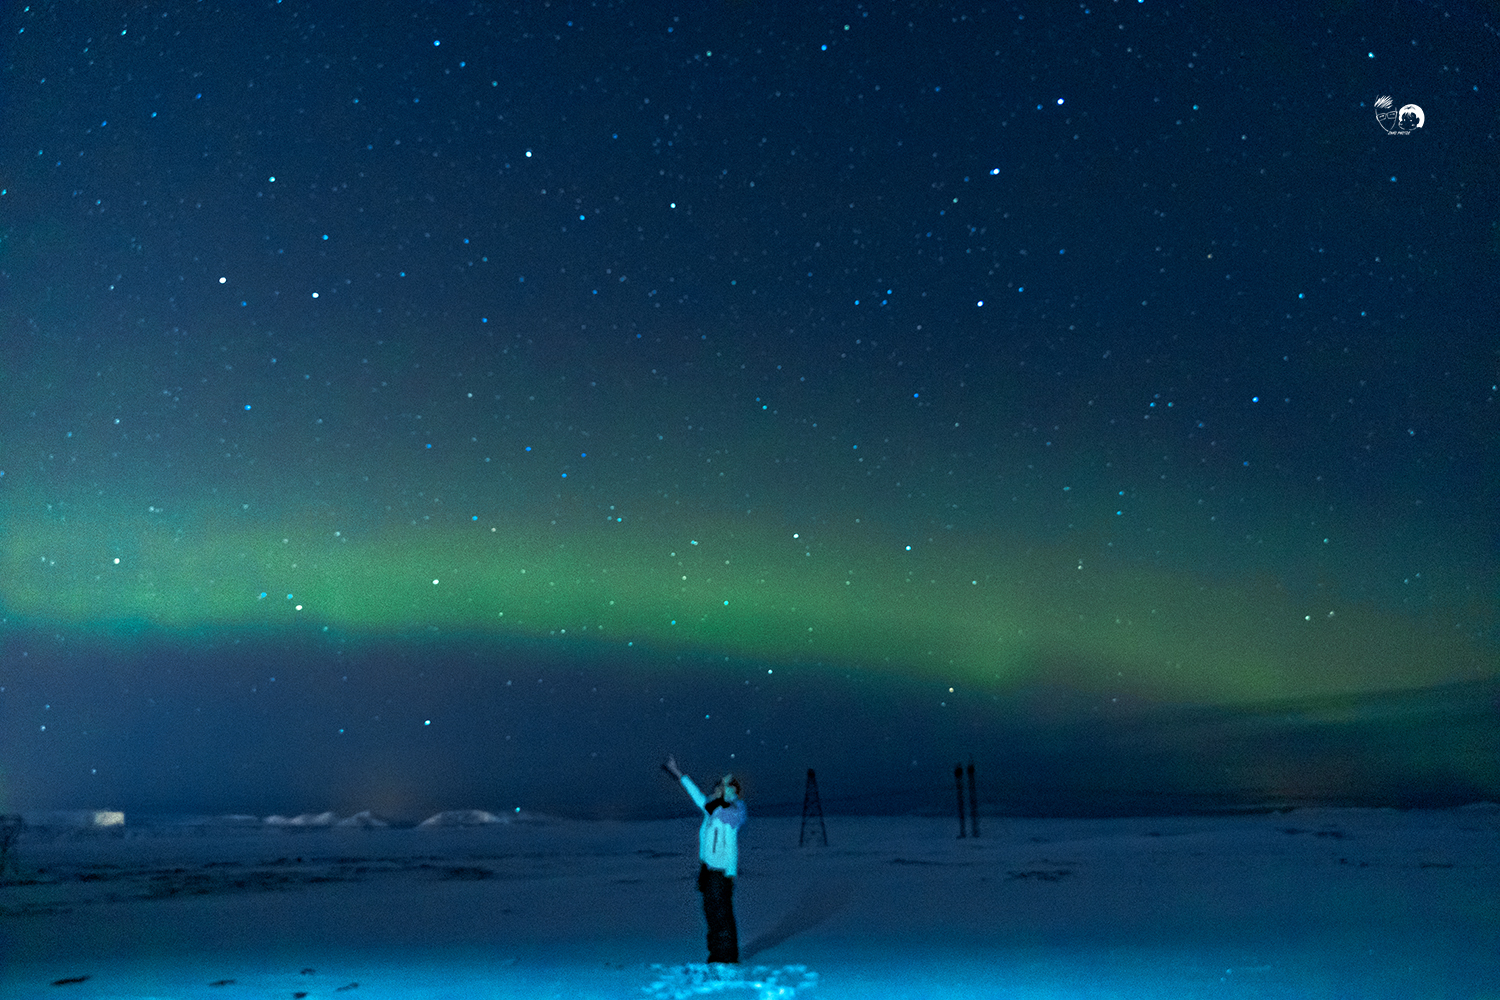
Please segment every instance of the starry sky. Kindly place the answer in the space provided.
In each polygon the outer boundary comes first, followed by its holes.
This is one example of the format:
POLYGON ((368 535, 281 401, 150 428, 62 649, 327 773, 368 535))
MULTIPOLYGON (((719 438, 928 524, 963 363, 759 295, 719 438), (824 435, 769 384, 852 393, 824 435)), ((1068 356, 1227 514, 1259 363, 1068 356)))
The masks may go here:
POLYGON ((1500 263, 1499 35, 1480 4, 1312 2, 1281 13, 1163 2, 1003 3, 379 3, 163 1, 127 5, 5 4, 0 21, 0 810, 89 807, 192 813, 373 809, 395 818, 466 806, 622 817, 670 813, 684 804, 655 766, 670 751, 695 775, 740 771, 753 806, 796 813, 810 766, 831 812, 943 808, 954 761, 976 759, 983 800, 995 811, 1073 813, 1241 807, 1270 802, 1451 804, 1500 795, 1500 565, 1496 302, 1500 263), (1419 104, 1424 124, 1404 135, 1381 111, 1419 104))

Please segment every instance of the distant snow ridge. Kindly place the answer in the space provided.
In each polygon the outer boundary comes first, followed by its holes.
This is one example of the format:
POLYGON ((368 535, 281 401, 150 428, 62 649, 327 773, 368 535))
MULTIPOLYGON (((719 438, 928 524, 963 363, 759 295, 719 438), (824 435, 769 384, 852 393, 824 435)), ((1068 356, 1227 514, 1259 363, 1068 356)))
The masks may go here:
POLYGON ((421 822, 417 828, 461 827, 480 826, 494 824, 504 824, 510 822, 508 818, 482 810, 472 809, 468 810, 452 810, 441 812, 421 822))
POLYGON ((29 814, 25 816, 25 823, 31 826, 73 829, 106 829, 123 827, 125 823, 125 815, 122 811, 103 809, 85 809, 83 810, 66 810, 29 814))
POLYGON ((291 817, 273 815, 265 818, 264 825, 272 827, 291 827, 298 828, 321 827, 332 827, 338 820, 336 814, 330 811, 317 814, 306 813, 291 817))
POLYGON ((799 993, 817 986, 818 973, 810 971, 803 965, 788 965, 777 968, 762 966, 747 968, 739 965, 690 963, 676 966, 651 965, 658 979, 642 990, 652 1000, 688 1000, 693 997, 723 993, 733 998, 753 998, 757 1000, 793 1000, 799 993))
POLYGON ((317 814, 305 813, 290 817, 276 815, 268 816, 262 821, 265 826, 276 828, 381 828, 388 827, 389 823, 373 814, 370 810, 364 810, 341 820, 332 810, 317 814))

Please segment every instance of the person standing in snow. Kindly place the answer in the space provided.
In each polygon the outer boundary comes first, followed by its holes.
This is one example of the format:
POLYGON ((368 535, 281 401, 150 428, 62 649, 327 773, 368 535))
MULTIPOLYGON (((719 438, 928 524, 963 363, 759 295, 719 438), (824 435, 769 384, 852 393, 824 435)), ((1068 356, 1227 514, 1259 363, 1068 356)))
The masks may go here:
POLYGON ((700 863, 698 883, 708 928, 707 939, 710 963, 737 963, 739 959, 736 926, 732 903, 734 883, 737 873, 737 835, 747 816, 746 804, 740 797, 740 783, 732 774, 727 774, 714 786, 712 798, 706 797, 694 782, 679 769, 674 757, 669 755, 662 768, 680 783, 704 815, 699 833, 700 863))

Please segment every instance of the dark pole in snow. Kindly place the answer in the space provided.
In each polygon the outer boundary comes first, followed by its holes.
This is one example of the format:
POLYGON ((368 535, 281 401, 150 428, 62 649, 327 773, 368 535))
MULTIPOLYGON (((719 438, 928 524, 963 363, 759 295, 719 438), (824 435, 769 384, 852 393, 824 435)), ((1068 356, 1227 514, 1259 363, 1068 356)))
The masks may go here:
POLYGON ((809 822, 815 818, 823 846, 827 846, 828 842, 814 769, 810 768, 807 771, 801 829, 799 833, 799 847, 803 846, 808 837, 809 822))
POLYGON ((976 839, 979 835, 977 801, 977 795, 975 779, 975 767, 972 758, 967 767, 967 772, 970 807, 970 818, 971 836, 976 839))
POLYGON ((957 764, 954 769, 955 785, 957 797, 957 807, 959 827, 959 839, 965 838, 965 818, 963 784, 963 768, 961 764, 957 764))
POLYGON ((0 816, 0 885, 4 885, 4 875, 6 867, 9 862, 9 855, 13 845, 25 827, 25 823, 23 817, 17 814, 0 816))

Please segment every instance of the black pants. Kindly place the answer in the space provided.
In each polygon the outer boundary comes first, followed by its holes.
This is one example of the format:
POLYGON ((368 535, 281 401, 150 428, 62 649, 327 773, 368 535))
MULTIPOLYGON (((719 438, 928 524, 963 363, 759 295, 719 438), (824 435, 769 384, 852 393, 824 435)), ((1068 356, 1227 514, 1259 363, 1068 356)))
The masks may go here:
POLYGON ((739 959, 736 926, 732 904, 734 879, 720 870, 701 864, 697 885, 703 897, 703 908, 707 923, 708 962, 737 963, 739 959))

